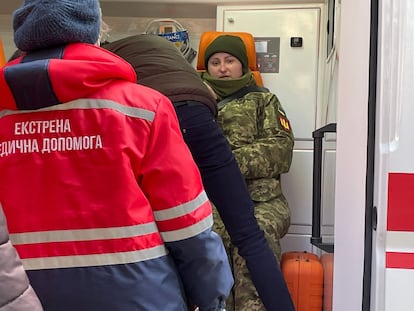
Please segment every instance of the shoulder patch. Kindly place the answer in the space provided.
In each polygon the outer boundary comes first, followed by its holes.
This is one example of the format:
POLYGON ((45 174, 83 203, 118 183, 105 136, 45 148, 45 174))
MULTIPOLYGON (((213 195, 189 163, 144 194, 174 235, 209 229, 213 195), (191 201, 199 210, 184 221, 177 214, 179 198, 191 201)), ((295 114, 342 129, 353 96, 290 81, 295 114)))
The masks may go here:
POLYGON ((281 115, 280 114, 279 119, 280 124, 286 131, 290 131, 291 129, 290 123, 289 121, 285 116, 281 115))

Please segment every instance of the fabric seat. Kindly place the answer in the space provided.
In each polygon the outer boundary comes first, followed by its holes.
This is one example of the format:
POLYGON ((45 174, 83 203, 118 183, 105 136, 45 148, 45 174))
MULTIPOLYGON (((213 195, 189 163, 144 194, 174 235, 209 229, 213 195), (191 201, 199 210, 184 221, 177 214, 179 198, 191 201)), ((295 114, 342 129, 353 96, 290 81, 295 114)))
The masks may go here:
POLYGON ((197 67, 197 71, 202 72, 207 70, 204 64, 204 57, 205 51, 208 46, 213 40, 219 36, 224 35, 230 35, 239 36, 243 41, 246 47, 248 59, 249 68, 253 74, 255 79, 258 86, 263 86, 263 81, 260 72, 257 67, 256 54, 255 43, 253 35, 249 33, 245 32, 228 32, 212 31, 208 31, 201 34, 198 52, 197 67))

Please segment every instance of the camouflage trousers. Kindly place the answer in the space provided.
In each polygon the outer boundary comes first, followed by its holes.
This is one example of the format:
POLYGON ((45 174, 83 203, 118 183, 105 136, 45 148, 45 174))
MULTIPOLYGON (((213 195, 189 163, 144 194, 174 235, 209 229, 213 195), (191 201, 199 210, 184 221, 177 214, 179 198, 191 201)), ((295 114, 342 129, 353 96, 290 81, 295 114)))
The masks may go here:
MULTIPOLYGON (((213 230, 221 236, 229 258, 235 282, 229 297, 226 302, 226 311, 266 311, 251 280, 249 272, 246 266, 245 260, 239 255, 236 247, 232 245, 230 238, 226 230, 216 209, 214 207, 214 223, 213 230)), ((280 239, 286 234, 290 225, 290 211, 286 201, 282 196, 267 202, 256 202, 255 207, 255 215, 261 228, 263 230, 271 248, 277 258, 280 262, 281 254, 280 239)))

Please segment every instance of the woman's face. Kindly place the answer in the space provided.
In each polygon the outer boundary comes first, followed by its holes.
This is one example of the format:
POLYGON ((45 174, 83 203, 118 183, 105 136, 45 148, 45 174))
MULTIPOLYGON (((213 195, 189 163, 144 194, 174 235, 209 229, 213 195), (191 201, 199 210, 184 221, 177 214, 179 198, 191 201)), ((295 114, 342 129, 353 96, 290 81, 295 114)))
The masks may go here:
POLYGON ((241 77, 243 75, 242 64, 237 58, 232 55, 228 53, 223 52, 219 52, 214 54, 209 58, 208 62, 208 66, 207 70, 212 77, 220 79, 232 79, 241 77))

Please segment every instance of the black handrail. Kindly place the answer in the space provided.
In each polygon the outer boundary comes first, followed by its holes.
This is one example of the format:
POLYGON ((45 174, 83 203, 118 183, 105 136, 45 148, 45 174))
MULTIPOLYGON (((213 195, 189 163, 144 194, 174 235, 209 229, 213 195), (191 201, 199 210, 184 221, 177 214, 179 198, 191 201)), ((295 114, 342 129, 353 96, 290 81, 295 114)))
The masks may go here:
POLYGON ((323 139, 326 133, 331 132, 336 132, 336 123, 330 123, 316 130, 311 134, 314 140, 313 167, 313 187, 312 210, 312 231, 311 244, 329 253, 334 253, 334 243, 326 243, 322 242, 321 231, 321 196, 322 174, 323 139))

